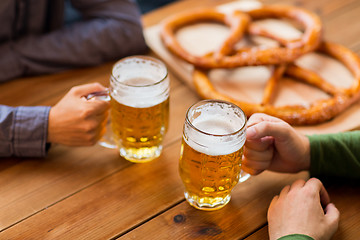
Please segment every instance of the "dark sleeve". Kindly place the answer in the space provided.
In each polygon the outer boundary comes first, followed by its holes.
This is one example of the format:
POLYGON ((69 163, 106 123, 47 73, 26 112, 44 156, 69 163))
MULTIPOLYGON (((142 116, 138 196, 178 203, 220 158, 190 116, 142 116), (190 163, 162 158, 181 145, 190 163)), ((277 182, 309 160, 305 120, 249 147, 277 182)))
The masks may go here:
POLYGON ((310 143, 311 161, 310 172, 311 176, 318 177, 324 176, 325 177, 338 177, 356 179, 360 179, 360 131, 351 131, 342 133, 332 134, 316 135, 308 136, 310 143))
POLYGON ((21 157, 44 157, 46 154, 47 148, 46 139, 47 141, 48 123, 48 118, 50 107, 41 106, 37 107, 12 107, 0 105, 0 157, 16 156, 21 157))
POLYGON ((289 234, 291 235, 287 235, 279 238, 278 240, 315 240, 311 237, 303 234, 289 234))
POLYGON ((1 57, 0 64, 0 81, 3 81, 24 75, 30 75, 51 73, 76 67, 93 66, 109 60, 116 60, 125 56, 144 53, 147 50, 144 38, 139 10, 135 2, 131 0, 72 0, 72 4, 81 14, 83 20, 63 27, 64 28, 41 35, 34 35, 25 37, 15 42, 11 42, 0 46, 1 57))

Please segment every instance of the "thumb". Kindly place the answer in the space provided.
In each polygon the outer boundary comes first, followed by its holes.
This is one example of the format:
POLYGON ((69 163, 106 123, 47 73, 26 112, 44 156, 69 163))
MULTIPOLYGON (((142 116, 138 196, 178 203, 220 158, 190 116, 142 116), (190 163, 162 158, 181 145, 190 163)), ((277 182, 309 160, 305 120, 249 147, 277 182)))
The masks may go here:
POLYGON ((273 122, 275 121, 263 121, 255 124, 247 128, 246 137, 247 135, 247 140, 257 140, 267 136, 271 136, 275 138, 277 140, 286 140, 289 136, 289 131, 291 130, 291 126, 285 122, 281 121, 273 122))
POLYGON ((92 92, 103 91, 107 89, 99 83, 95 82, 95 83, 86 84, 73 87, 70 91, 72 91, 75 96, 83 97, 83 96, 87 95, 92 92))
POLYGON ((338 227, 340 214, 338 209, 337 209, 333 203, 330 203, 326 206, 325 211, 325 216, 327 220, 328 220, 330 224, 337 228, 338 227))

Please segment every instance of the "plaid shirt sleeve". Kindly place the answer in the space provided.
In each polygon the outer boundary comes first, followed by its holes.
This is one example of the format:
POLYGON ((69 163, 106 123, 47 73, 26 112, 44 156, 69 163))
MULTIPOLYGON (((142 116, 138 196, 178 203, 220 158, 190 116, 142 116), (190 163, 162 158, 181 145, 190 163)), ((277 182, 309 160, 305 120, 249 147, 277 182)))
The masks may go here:
POLYGON ((50 108, 46 106, 26 107, 21 106, 19 107, 12 107, 0 105, 0 157, 16 156, 21 157, 43 157, 47 154, 46 144, 48 125, 48 119, 50 108))

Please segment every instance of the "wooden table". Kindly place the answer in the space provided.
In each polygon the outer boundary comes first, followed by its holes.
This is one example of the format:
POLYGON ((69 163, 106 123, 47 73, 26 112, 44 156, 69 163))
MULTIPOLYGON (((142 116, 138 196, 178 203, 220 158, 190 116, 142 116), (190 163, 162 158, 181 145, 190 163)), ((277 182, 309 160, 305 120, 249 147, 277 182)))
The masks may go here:
MULTIPOLYGON (((69 147, 54 145, 45 159, 25 158, 4 158, 0 160, 0 239, 199 239, 268 239, 266 214, 268 206, 273 196, 279 193, 283 186, 292 183, 296 178, 308 178, 307 172, 296 174, 281 174, 265 172, 237 186, 233 192, 231 202, 221 210, 212 212, 205 212, 194 209, 184 200, 182 183, 178 174, 178 163, 183 122, 186 110, 192 104, 198 101, 199 97, 175 76, 171 75, 170 127, 164 143, 164 151, 160 158, 149 163, 133 164, 120 157, 116 150, 109 150, 97 145, 90 147, 69 147)), ((53 75, 19 79, 0 84, 0 103, 13 106, 24 105, 53 105, 74 85, 97 81, 108 86, 109 74, 113 63, 108 63, 97 67, 71 71, 53 75)), ((292 0, 286 2, 305 7, 319 14, 326 25, 325 35, 328 39, 342 44, 360 54, 360 29, 357 21, 360 15, 360 2, 356 0, 292 0)), ((357 184, 338 183, 327 186, 332 200, 341 212, 340 227, 333 239, 360 239, 360 188, 357 184)), ((197 6, 212 6, 228 1, 207 0, 197 1, 190 0, 178 2, 148 14, 143 19, 146 27, 157 23, 169 14, 197 6)), ((281 0, 267 0, 263 3, 277 3, 281 0)))

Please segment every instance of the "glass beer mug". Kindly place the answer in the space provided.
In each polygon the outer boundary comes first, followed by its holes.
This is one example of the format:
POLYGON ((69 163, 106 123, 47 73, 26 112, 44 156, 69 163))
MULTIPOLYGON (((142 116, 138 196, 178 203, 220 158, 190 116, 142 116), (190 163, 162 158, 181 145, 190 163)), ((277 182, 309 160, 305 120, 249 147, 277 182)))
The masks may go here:
POLYGON ((188 202, 197 209, 206 210, 214 210, 219 209, 226 205, 230 200, 230 195, 232 190, 239 181, 244 181, 251 175, 242 173, 241 164, 243 151, 246 135, 246 125, 247 119, 245 114, 240 108, 233 104, 228 102, 217 100, 205 100, 197 103, 190 107, 187 111, 183 130, 183 135, 179 165, 179 169, 180 175, 185 187, 185 197, 188 202))
POLYGON ((110 82, 110 87, 109 92, 111 105, 110 116, 111 127, 108 126, 107 132, 99 144, 103 146, 112 148, 117 147, 124 158, 132 162, 148 162, 160 156, 162 149, 162 141, 168 127, 169 115, 169 78, 167 69, 164 63, 157 59, 146 56, 130 56, 119 61, 113 66, 110 82))

